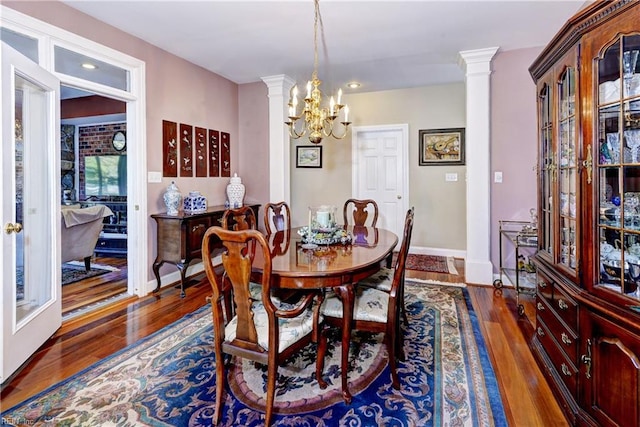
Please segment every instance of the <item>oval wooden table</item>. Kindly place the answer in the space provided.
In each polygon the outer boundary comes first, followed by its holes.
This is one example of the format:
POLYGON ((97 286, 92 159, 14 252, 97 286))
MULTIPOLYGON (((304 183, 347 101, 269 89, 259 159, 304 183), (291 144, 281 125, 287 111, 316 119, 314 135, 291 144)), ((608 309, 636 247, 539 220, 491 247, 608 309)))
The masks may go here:
MULTIPOLYGON (((319 245, 316 249, 303 249, 301 238, 297 228, 277 232, 267 236, 270 245, 272 257, 272 275, 275 287, 286 289, 314 289, 331 288, 343 302, 343 318, 341 366, 342 380, 342 392, 345 402, 350 403, 352 397, 349 391, 347 381, 349 346, 352 328, 354 297, 354 284, 378 271, 383 261, 389 257, 398 242, 398 237, 392 232, 384 229, 369 227, 353 227, 349 226, 345 229, 352 234, 352 244, 319 245)), ((255 260, 257 265, 262 265, 261 252, 257 251, 255 260)))

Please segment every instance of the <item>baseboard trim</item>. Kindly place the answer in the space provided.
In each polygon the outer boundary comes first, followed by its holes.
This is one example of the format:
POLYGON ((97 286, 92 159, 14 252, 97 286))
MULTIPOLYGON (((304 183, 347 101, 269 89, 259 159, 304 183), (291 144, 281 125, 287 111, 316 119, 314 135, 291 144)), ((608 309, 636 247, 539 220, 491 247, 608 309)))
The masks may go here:
POLYGON ((466 251, 464 250, 447 249, 441 248, 424 247, 410 246, 409 253, 421 255, 426 255, 443 256, 450 257, 466 259, 466 251))

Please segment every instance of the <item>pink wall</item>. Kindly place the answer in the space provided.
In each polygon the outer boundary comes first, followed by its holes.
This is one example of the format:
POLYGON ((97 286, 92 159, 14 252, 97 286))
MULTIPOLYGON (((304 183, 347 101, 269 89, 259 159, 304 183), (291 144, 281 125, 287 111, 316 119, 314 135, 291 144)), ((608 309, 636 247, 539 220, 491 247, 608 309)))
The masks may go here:
POLYGON ((536 103, 536 95, 535 86, 529 73, 528 68, 540 52, 542 48, 530 48, 498 53, 492 62, 491 89, 491 244, 491 260, 497 273, 500 264, 499 255, 499 220, 530 220, 529 209, 537 207, 536 166, 537 162, 536 103), (494 183, 494 171, 503 172, 503 183, 494 183))
MULTIPOLYGON (((269 201, 269 123, 268 88, 262 81, 248 84, 239 85, 238 97, 239 101, 239 133, 242 143, 240 147, 240 167, 239 171, 246 189, 245 198, 246 202, 258 203, 264 206, 269 201)), ((260 227, 263 228, 263 220, 259 218, 260 227)), ((264 213, 261 207, 260 215, 264 213)))
MULTIPOLYGON (((59 2, 44 1, 26 2, 3 1, 3 5, 117 50, 146 62, 146 77, 147 141, 136 141, 128 140, 127 144, 143 143, 147 145, 147 166, 149 171, 162 171, 162 119, 231 133, 231 155, 232 173, 239 170, 240 156, 240 140, 238 120, 238 86, 232 82, 175 56, 148 43, 88 16, 59 2)), ((166 211, 161 197, 171 180, 175 180, 182 193, 197 190, 207 197, 210 205, 223 204, 225 200, 225 190, 229 178, 164 178, 162 183, 148 184, 147 210, 149 214, 166 211)), ((148 278, 152 279, 151 265, 156 255, 155 245, 156 229, 154 222, 150 217, 147 221, 149 257, 145 262, 149 267, 148 278)), ((176 270, 170 267, 163 267, 161 274, 176 270)))

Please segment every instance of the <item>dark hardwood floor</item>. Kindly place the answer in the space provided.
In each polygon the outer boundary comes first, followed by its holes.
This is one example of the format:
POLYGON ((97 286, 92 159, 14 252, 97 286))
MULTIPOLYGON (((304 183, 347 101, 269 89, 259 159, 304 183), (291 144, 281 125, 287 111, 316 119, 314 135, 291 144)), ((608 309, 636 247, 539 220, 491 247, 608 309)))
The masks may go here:
POLYGON ((92 260, 92 264, 104 265, 118 269, 117 271, 111 271, 107 273, 65 285, 62 288, 62 313, 64 317, 97 305, 106 300, 112 299, 117 296, 127 292, 127 258, 101 257, 96 257, 92 260))
MULTIPOLYGON (((78 317, 65 321, 59 331, 45 343, 17 375, 2 387, 0 401, 5 409, 14 405, 146 336, 204 305, 206 296, 211 293, 208 283, 197 283, 187 289, 187 296, 183 300, 179 296, 180 290, 173 285, 164 287, 159 293, 140 298, 127 298, 78 317)), ((521 296, 520 301, 525 307, 525 316, 518 316, 515 293, 512 289, 495 290, 492 286, 467 286, 496 374, 509 426, 561 426, 568 425, 542 374, 532 356, 527 344, 528 338, 534 331, 529 319, 533 319, 534 313, 532 298, 521 296)), ((451 282, 464 282, 464 264, 462 260, 456 260, 457 275, 408 271, 406 277, 451 282)), ((67 295, 70 308, 75 296, 67 295)), ((126 285, 126 278, 119 286, 126 285)), ((112 287, 119 288, 115 282, 112 287)))

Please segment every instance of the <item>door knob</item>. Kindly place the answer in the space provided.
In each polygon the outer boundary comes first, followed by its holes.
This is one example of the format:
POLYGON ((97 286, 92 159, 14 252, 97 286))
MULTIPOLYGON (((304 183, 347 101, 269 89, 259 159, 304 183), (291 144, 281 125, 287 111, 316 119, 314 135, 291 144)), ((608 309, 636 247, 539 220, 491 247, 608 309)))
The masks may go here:
POLYGON ((401 199, 403 197, 401 195, 397 195, 397 199, 401 199))
POLYGON ((22 230, 22 225, 19 223, 11 224, 13 223, 7 223, 4 228, 6 234, 10 234, 14 232, 16 233, 16 234, 21 232, 22 230))

